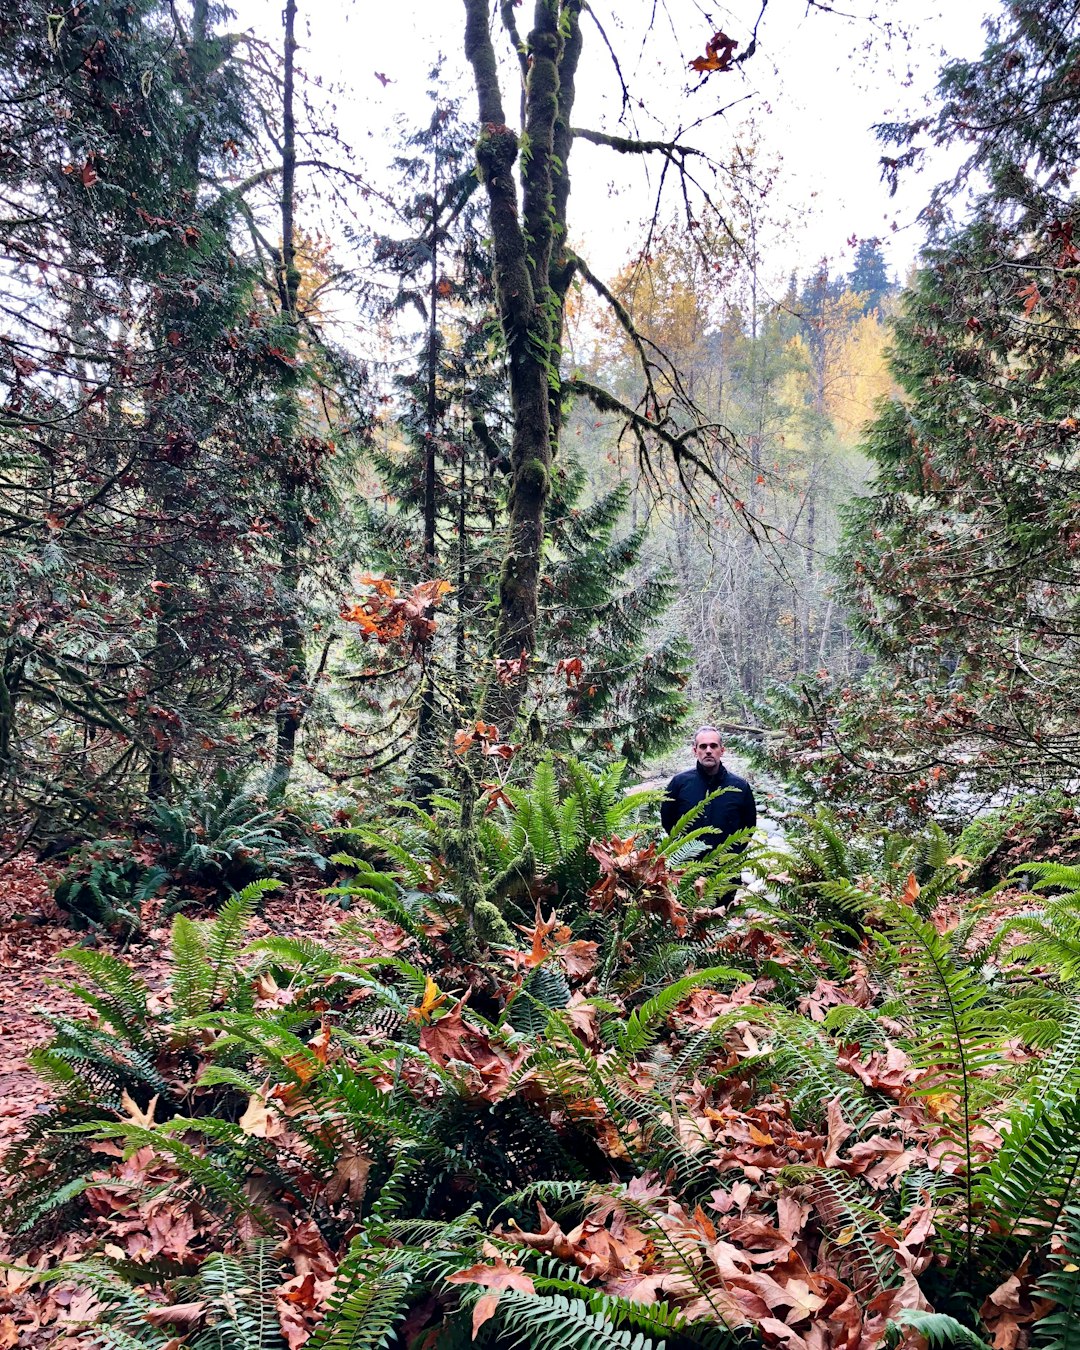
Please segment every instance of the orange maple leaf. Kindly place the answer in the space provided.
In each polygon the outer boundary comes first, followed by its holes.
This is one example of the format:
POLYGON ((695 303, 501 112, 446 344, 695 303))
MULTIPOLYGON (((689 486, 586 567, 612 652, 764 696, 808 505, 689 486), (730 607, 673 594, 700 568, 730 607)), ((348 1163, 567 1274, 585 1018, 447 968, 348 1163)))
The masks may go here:
POLYGON ((690 68, 700 73, 723 72, 731 70, 734 53, 739 44, 737 40, 731 38, 721 31, 717 31, 707 43, 705 56, 692 59, 689 63, 690 68))
POLYGON ((474 1306, 472 1324, 472 1333, 474 1341, 482 1325, 493 1316, 501 1293, 505 1289, 512 1289, 529 1294, 535 1293, 534 1283, 521 1266, 507 1264, 502 1257, 498 1257, 492 1265, 478 1264, 448 1276, 445 1282, 449 1284, 473 1284, 489 1288, 496 1292, 482 1296, 474 1306))
POLYGON ((420 1024, 425 1025, 432 1021, 432 1014, 446 1001, 447 995, 441 992, 433 980, 427 975, 423 995, 419 1004, 408 1011, 408 1020, 420 1024))

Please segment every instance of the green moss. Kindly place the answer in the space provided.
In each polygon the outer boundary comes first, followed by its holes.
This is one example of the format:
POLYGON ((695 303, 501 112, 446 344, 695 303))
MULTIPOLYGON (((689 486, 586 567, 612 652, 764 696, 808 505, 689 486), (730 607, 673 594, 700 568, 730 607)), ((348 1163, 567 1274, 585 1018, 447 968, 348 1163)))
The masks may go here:
POLYGON ((476 903, 474 914, 474 925, 476 933, 482 942, 490 946, 516 946, 513 933, 495 904, 488 900, 481 900, 476 903))
POLYGON ((516 160, 518 152, 518 139, 516 134, 511 128, 500 124, 488 123, 483 126, 476 144, 476 155, 482 178, 486 181, 511 168, 516 160))

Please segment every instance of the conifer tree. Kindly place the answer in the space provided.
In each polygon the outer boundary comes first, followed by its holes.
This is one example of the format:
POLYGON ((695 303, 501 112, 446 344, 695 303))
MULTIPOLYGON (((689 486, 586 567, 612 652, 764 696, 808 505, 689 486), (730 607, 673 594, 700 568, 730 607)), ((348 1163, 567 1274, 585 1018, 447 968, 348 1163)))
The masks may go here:
POLYGON ((880 239, 864 239, 858 243, 855 260, 848 279, 849 289, 861 296, 863 313, 880 310, 882 300, 894 289, 889 277, 880 239))
MULTIPOLYGON (((493 634, 490 598, 497 585, 506 526, 511 417, 501 345, 493 339, 493 289, 472 170, 472 138, 453 106, 439 100, 429 128, 410 137, 397 166, 412 193, 404 216, 416 233, 379 241, 379 257, 398 271, 393 308, 413 308, 426 320, 415 365, 398 377, 400 446, 375 458, 392 507, 365 509, 374 566, 405 586, 440 576, 455 586, 452 616, 439 619, 445 633, 424 655, 421 670, 403 670, 397 656, 364 654, 369 715, 393 702, 370 762, 402 757, 411 738, 410 792, 421 798, 439 783, 452 730, 480 716, 476 676, 489 664, 493 634), (380 673, 406 678, 388 699, 370 694, 380 673)), ((625 531, 629 492, 623 487, 586 503, 587 474, 569 458, 554 467, 541 579, 536 648, 521 703, 534 734, 570 749, 614 750, 635 762, 670 743, 686 710, 687 650, 677 638, 654 647, 653 631, 672 597, 672 582, 662 573, 641 583, 635 575, 645 542, 645 530, 625 531)))
MULTIPOLYGON (((949 64, 940 80, 943 105, 932 134, 968 143, 972 151, 960 183, 977 171, 987 184, 967 224, 954 223, 944 191, 932 203, 938 231, 894 329, 892 369, 902 394, 884 405, 865 442, 877 469, 868 493, 851 511, 842 557, 846 590, 874 665, 858 686, 806 690, 785 712, 795 748, 792 763, 832 795, 915 812, 947 800, 954 784, 986 791, 1074 779, 1080 767, 1080 705, 1074 673, 1080 639, 1078 544, 1080 537, 1080 409, 1076 395, 1079 245, 1073 242, 1080 215, 1070 176, 1080 132, 1080 98, 1073 75, 1080 47, 1080 20, 1073 6, 1022 2, 990 26, 982 59, 949 64)), ((913 160, 922 127, 888 129, 908 149, 889 164, 913 160)))

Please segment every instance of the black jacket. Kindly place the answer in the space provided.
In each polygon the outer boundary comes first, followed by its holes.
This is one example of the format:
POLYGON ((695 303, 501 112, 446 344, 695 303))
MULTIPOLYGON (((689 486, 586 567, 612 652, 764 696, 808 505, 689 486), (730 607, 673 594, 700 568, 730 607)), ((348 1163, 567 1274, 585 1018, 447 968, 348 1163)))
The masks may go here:
POLYGON ((712 792, 722 789, 707 805, 695 823, 694 828, 712 826, 710 834, 701 838, 710 848, 718 846, 736 831, 757 825, 756 805, 752 791, 746 780, 730 772, 721 763, 718 773, 709 778, 699 766, 676 775, 669 781, 661 807, 661 823, 669 835, 680 818, 712 792))

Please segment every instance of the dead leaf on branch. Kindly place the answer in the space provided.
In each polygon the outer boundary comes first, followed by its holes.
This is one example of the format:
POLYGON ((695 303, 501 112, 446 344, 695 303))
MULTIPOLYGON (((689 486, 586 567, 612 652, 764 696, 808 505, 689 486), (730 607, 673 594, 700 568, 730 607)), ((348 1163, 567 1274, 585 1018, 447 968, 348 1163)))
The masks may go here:
POLYGON ((340 611, 341 620, 358 626, 363 639, 374 638, 381 646, 407 639, 414 657, 429 643, 436 630, 436 621, 430 614, 443 597, 452 590, 450 583, 441 579, 427 581, 413 586, 407 597, 399 595, 395 584, 387 579, 365 574, 359 578, 360 584, 371 587, 373 593, 351 605, 343 604, 340 611))
POLYGON ((739 45, 738 41, 718 30, 707 42, 704 56, 694 58, 689 63, 690 68, 699 73, 726 72, 732 70, 735 51, 739 45))

